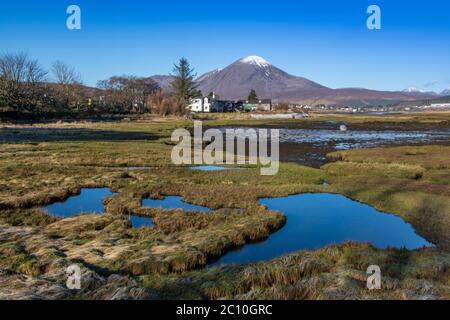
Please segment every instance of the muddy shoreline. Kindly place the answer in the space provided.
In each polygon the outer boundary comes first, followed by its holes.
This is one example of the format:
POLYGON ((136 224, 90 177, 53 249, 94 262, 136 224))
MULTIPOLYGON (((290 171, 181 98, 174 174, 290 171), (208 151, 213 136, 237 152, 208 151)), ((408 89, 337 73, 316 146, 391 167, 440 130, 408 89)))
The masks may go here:
MULTIPOLYGON (((367 135, 373 132, 374 135, 381 134, 388 134, 404 133, 407 137, 409 134, 420 133, 429 134, 431 138, 425 141, 421 140, 416 141, 406 138, 404 141, 391 138, 391 141, 377 142, 372 146, 348 147, 348 149, 364 149, 372 147, 415 146, 421 146, 433 144, 446 146, 450 145, 450 123, 446 121, 434 123, 410 122, 411 123, 379 122, 350 123, 343 121, 300 121, 296 122, 277 121, 263 124, 247 124, 232 126, 221 126, 213 127, 218 129, 231 128, 260 128, 288 130, 305 130, 306 133, 312 133, 307 130, 316 131, 323 130, 338 135, 340 124, 346 124, 349 133, 357 132, 362 132, 367 135), (447 133, 447 136, 442 136, 432 137, 435 132, 440 132, 447 133)), ((338 147, 338 145, 357 145, 360 140, 356 137, 341 142, 337 139, 308 142, 285 141, 289 139, 281 139, 280 144, 280 160, 287 162, 294 162, 299 164, 317 168, 334 161, 326 156, 327 154, 343 149, 338 147)))

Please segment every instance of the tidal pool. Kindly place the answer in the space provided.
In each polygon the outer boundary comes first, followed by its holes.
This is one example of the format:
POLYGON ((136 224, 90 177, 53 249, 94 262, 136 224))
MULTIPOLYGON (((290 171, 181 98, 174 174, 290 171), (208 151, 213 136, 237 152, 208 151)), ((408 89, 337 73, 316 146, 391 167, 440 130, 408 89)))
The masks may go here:
MULTIPOLYGON (((62 218, 66 218, 83 213, 89 213, 104 214, 104 209, 103 200, 116 194, 111 192, 109 188, 82 188, 79 195, 73 196, 62 202, 58 202, 43 208, 43 211, 54 216, 62 218)), ((152 227, 153 223, 151 218, 131 215, 130 218, 133 228, 152 227)))
MULTIPOLYGON (((337 150, 342 150, 362 148, 373 147, 384 145, 388 145, 416 143, 421 143, 439 140, 446 140, 450 139, 450 130, 419 130, 413 131, 391 130, 376 131, 374 130, 352 130, 351 126, 345 131, 340 130, 339 125, 334 129, 303 129, 281 128, 279 131, 281 143, 298 143, 318 145, 332 145, 337 150)), ((260 128, 244 127, 222 127, 218 129, 225 133, 227 129, 245 129, 243 130, 253 129, 257 130, 260 128)))
MULTIPOLYGON (((133 171, 146 170, 150 170, 154 168, 150 167, 139 167, 134 166, 130 167, 125 167, 123 168, 129 171, 133 171)), ((121 168, 119 167, 119 169, 123 169, 121 168)))
POLYGON ((198 166, 190 167, 191 170, 200 171, 217 171, 232 170, 241 169, 239 168, 233 167, 219 166, 215 166, 209 165, 211 166, 198 166))
POLYGON ((411 225, 394 215, 381 212, 369 206, 339 195, 322 193, 324 194, 302 194, 279 198, 268 198, 260 199, 260 203, 264 205, 270 210, 282 212, 287 218, 286 225, 263 242, 246 245, 240 249, 231 251, 209 266, 210 267, 225 264, 237 263, 241 264, 250 263, 272 259, 285 254, 305 249, 314 249, 331 244, 340 244, 346 241, 369 242, 381 249, 390 247, 413 249, 434 245, 417 234, 411 225))
POLYGON ((187 211, 213 212, 210 208, 195 205, 184 202, 180 196, 167 196, 162 200, 149 199, 145 199, 141 202, 143 207, 156 208, 171 210, 180 209, 187 211))
POLYGON ((133 228, 152 227, 154 226, 153 222, 151 218, 152 217, 145 217, 132 215, 131 217, 130 215, 130 220, 133 228))
MULTIPOLYGON (((315 167, 320 167, 328 162, 327 154, 339 150, 350 150, 354 149, 378 147, 408 145, 414 145, 427 143, 446 144, 450 141, 450 129, 431 130, 427 129, 409 130, 398 128, 398 130, 393 126, 386 126, 390 129, 385 130, 386 125, 380 124, 378 130, 368 130, 354 129, 350 123, 346 131, 340 131, 339 123, 319 123, 316 129, 280 127, 280 161, 295 162, 305 165, 315 167)), ((225 135, 226 129, 268 129, 270 128, 246 127, 221 127, 219 128, 225 135)), ((245 155, 248 155, 248 148, 246 148, 245 155)), ((361 128, 361 126, 356 126, 356 128, 361 128)))
POLYGON ((73 196, 62 202, 58 202, 50 205, 42 209, 46 212, 57 217, 65 218, 73 216, 85 212, 101 214, 104 213, 103 199, 113 196, 115 193, 111 192, 109 188, 83 188, 79 195, 73 196))

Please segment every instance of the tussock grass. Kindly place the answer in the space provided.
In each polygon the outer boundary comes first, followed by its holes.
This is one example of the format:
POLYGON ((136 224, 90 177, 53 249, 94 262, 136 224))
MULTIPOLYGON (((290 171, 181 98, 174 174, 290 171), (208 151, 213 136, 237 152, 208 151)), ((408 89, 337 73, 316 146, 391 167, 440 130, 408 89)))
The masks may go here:
POLYGON ((448 271, 446 267, 449 261, 448 255, 431 248, 409 252, 405 250, 390 249, 386 250, 378 250, 369 245, 349 243, 339 246, 330 246, 314 251, 305 251, 281 257, 268 262, 244 266, 222 266, 203 272, 195 271, 156 280, 148 275, 141 278, 145 285, 156 289, 159 295, 164 298, 180 297, 180 293, 176 293, 174 287, 182 292, 181 298, 236 299, 399 299, 448 297, 448 271), (382 271, 382 291, 369 291, 366 287, 367 276, 365 272, 370 264, 378 264, 382 271), (420 270, 435 270, 429 274, 417 275, 416 265, 417 259, 421 260, 420 270))
MULTIPOLYGON (((213 172, 205 172, 174 168, 170 160, 170 133, 176 127, 192 128, 192 121, 171 119, 150 122, 44 125, 3 130, 0 151, 0 171, 0 261, 7 273, 45 277, 67 263, 75 261, 105 274, 127 274, 139 280, 141 285, 156 291, 158 296, 164 298, 306 299, 379 298, 402 299, 425 297, 449 297, 450 200, 450 148, 445 146, 425 146, 382 148, 338 152, 330 155, 335 162, 316 170, 291 163, 281 163, 279 175, 271 177, 259 176, 259 168, 213 172), (437 248, 410 251, 394 250, 377 250, 368 245, 350 243, 287 255, 271 261, 248 266, 230 266, 205 270, 200 269, 229 250, 266 238, 285 224, 285 218, 282 214, 268 211, 258 203, 258 198, 285 196, 305 192, 329 192, 342 194, 371 205, 381 210, 399 215, 414 226, 419 233, 436 244, 437 248), (117 195, 104 201, 106 215, 85 214, 61 220, 50 217, 36 208, 76 195, 82 187, 110 187, 117 195), (187 202, 212 208, 215 212, 209 213, 141 208, 141 200, 148 197, 160 199, 166 195, 179 195, 187 202), (379 264, 386 277, 386 289, 378 293, 367 293, 364 281, 364 272, 369 264, 379 264), (156 227, 133 230, 127 216, 131 214, 151 217, 156 227), (147 170, 127 171, 127 166, 146 166, 147 170), (327 188, 321 184, 324 180, 331 182, 327 188)), ((449 116, 433 114, 412 116, 390 117, 389 121, 408 124, 416 121, 428 125, 446 125, 449 116)), ((301 121, 309 124, 327 119, 358 124, 383 120, 376 117, 320 116, 301 121)), ((250 121, 243 119, 207 119, 207 126, 238 124, 267 125, 268 121, 250 121)))
POLYGON ((366 176, 369 171, 371 175, 382 176, 389 178, 411 179, 418 180, 422 178, 426 170, 418 165, 413 165, 394 163, 385 164, 377 163, 370 163, 352 162, 347 161, 324 165, 323 168, 328 174, 335 175, 347 170, 351 170, 352 175, 366 176))
POLYGON ((14 226, 45 226, 50 224, 56 221, 57 219, 47 214, 46 214, 39 210, 34 209, 22 210, 14 210, 8 209, 10 210, 4 210, 0 211, 0 221, 8 224, 14 226))
POLYGON ((7 244, 0 245, 0 268, 8 270, 14 273, 24 274, 32 277, 40 274, 41 270, 41 266, 35 256, 28 253, 22 245, 20 245, 9 243, 5 243, 7 244))

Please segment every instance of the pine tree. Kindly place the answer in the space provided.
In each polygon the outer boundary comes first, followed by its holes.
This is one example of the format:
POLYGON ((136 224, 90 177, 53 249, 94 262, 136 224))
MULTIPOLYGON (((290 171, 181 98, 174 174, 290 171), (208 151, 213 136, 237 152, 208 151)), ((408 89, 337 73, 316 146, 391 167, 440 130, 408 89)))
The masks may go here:
POLYGON ((256 92, 254 89, 252 89, 249 94, 247 100, 250 102, 254 102, 258 100, 256 92))
POLYGON ((195 84, 194 79, 196 76, 193 69, 186 58, 180 58, 178 65, 174 65, 173 73, 172 76, 176 77, 170 85, 174 96, 180 104, 186 107, 191 103, 191 99, 198 97, 200 93, 195 84))
POLYGON ((213 99, 211 98, 219 99, 219 97, 215 92, 211 92, 208 94, 208 98, 210 98, 213 99))

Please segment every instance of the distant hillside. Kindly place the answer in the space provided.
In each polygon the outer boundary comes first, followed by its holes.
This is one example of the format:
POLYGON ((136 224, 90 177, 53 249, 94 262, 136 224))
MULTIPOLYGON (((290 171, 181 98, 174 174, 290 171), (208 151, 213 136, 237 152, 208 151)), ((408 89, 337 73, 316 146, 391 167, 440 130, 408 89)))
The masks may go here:
POLYGON ((450 103, 450 95, 448 96, 442 97, 429 99, 425 99, 409 101, 404 101, 400 102, 395 106, 404 107, 408 107, 421 106, 433 104, 446 103, 450 103))
MULTIPOLYGON (((353 88, 332 89, 305 78, 292 75, 274 66, 261 57, 255 56, 248 56, 237 61, 223 69, 218 69, 204 74, 197 78, 198 87, 205 96, 210 92, 215 92, 221 99, 236 100, 246 99, 251 89, 255 89, 259 98, 268 98, 276 102, 288 102, 310 104, 345 105, 359 106, 378 105, 390 105, 405 101, 432 98, 433 96, 427 93, 417 92, 404 92, 376 91, 367 89, 353 88)), ((162 88, 167 90, 174 77, 157 75, 152 77, 162 88)))
POLYGON ((174 79, 174 77, 173 76, 165 75, 156 75, 149 77, 153 80, 158 84, 160 88, 164 89, 166 91, 170 91, 170 84, 174 79))

